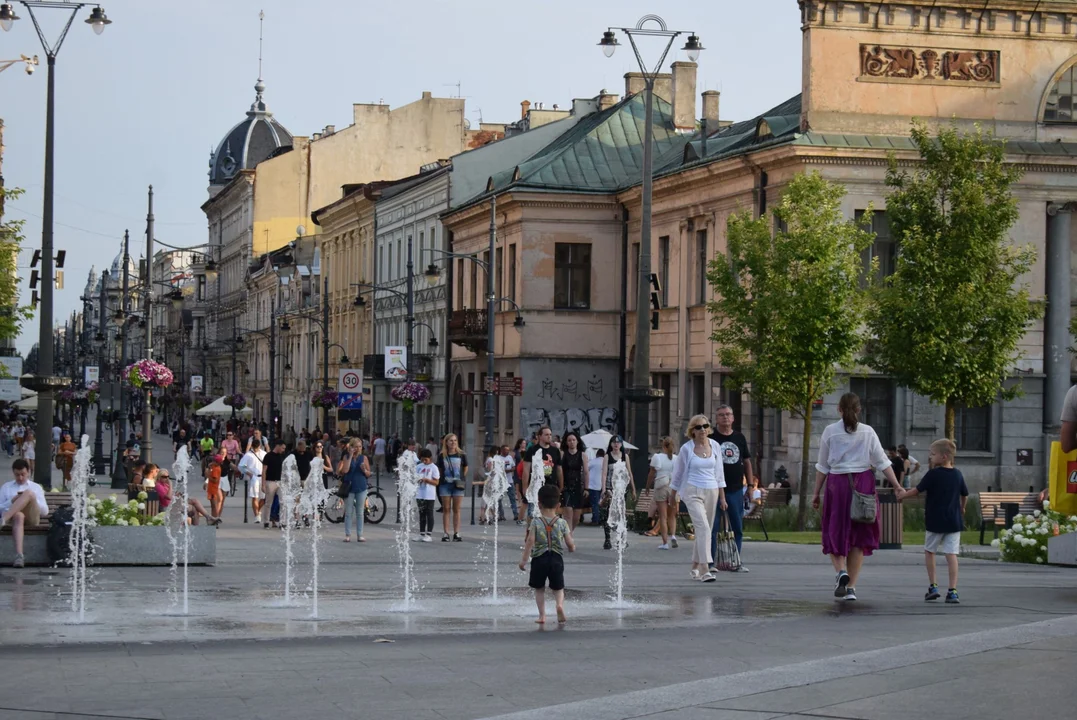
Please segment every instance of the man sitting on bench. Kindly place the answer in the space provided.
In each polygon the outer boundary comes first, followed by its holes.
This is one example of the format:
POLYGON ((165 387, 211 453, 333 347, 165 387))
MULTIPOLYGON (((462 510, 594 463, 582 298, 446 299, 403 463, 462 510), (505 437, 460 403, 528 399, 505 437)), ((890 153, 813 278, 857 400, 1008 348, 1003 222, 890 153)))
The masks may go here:
POLYGON ((29 463, 20 457, 13 462, 12 468, 15 479, 4 484, 0 489, 0 529, 11 523, 15 547, 14 568, 24 567, 23 543, 25 527, 38 525, 42 516, 48 515, 49 510, 42 486, 29 479, 30 472, 29 463))

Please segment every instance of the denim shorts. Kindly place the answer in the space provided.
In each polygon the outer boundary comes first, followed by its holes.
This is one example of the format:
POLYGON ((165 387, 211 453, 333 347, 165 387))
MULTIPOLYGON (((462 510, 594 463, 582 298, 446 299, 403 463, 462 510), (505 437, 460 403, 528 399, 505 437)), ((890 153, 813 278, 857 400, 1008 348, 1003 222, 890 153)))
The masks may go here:
POLYGON ((438 486, 438 497, 464 497, 464 490, 457 488, 453 482, 441 483, 438 486))

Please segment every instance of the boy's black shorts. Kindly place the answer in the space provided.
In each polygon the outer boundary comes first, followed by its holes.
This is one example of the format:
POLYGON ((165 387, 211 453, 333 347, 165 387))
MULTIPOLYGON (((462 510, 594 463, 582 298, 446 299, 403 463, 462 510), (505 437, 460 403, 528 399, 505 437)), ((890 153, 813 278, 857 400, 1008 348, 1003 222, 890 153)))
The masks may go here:
POLYGON ((564 567, 563 556, 551 550, 542 555, 532 558, 530 574, 529 587, 536 589, 541 589, 545 587, 548 579, 550 589, 555 591, 563 590, 565 586, 564 577, 564 567))

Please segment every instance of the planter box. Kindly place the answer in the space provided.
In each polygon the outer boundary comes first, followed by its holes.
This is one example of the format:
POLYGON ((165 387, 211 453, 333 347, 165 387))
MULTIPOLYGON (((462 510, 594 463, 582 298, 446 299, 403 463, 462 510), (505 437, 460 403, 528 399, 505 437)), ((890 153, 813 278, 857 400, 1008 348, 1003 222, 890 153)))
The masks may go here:
POLYGON ((1077 533, 1068 533, 1057 536, 1048 539, 1048 564, 1054 565, 1073 566, 1077 566, 1077 533))
MULTIPOLYGON (((172 550, 165 528, 160 526, 148 527, 132 527, 111 526, 92 528, 91 533, 95 548, 93 566, 122 565, 166 566, 171 564, 172 550)), ((216 528, 204 526, 190 526, 190 543, 187 562, 191 565, 214 565, 216 560, 216 528)), ((24 539, 24 557, 27 565, 50 565, 46 548, 46 535, 26 535, 24 539)), ((14 541, 8 532, 0 537, 0 566, 9 566, 14 558, 14 541)))

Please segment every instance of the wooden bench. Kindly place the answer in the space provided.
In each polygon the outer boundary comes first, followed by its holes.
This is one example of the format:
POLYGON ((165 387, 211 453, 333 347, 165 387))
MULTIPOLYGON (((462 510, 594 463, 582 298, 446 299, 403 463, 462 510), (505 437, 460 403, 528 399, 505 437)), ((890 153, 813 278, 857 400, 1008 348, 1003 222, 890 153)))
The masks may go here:
POLYGON ((1032 492, 991 492, 989 487, 988 491, 979 493, 978 500, 981 514, 980 537, 980 544, 984 545, 984 534, 988 526, 993 527, 994 537, 998 537, 1000 527, 1005 527, 1006 521, 1005 513, 1002 506, 1008 504, 1017 504, 1021 515, 1031 514, 1036 510, 1042 509, 1038 493, 1032 492))
MULTIPOLYGON (((635 527, 644 529, 638 531, 641 535, 649 530, 648 519, 654 508, 654 490, 641 490, 633 512, 635 527)), ((677 527, 675 531, 683 536, 688 533, 688 527, 690 523, 690 517, 682 501, 679 501, 679 506, 677 518, 677 527)))
MULTIPOLYGON (((39 534, 46 534, 50 526, 49 518, 56 509, 65 505, 71 505, 71 492, 44 492, 49 511, 47 515, 41 517, 39 524, 32 526, 27 525, 24 529, 24 535, 39 534)), ((11 533, 10 526, 5 526, 4 533, 11 533)))
POLYGON ((140 484, 128 484, 128 499, 136 499, 139 492, 147 492, 146 507, 143 515, 148 519, 153 517, 160 513, 159 499, 155 490, 146 488, 140 484))

